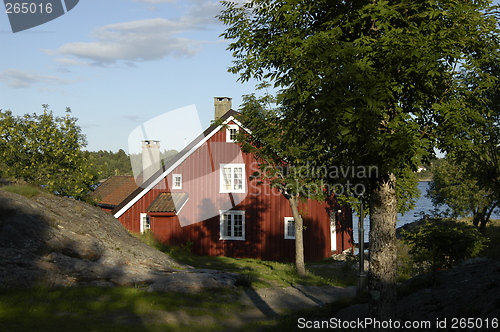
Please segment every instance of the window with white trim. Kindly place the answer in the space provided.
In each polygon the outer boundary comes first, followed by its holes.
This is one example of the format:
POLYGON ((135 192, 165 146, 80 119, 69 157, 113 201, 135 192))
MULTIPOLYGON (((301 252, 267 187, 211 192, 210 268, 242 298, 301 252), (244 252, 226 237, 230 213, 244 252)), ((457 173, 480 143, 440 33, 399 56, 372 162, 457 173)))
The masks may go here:
POLYGON ((182 189, 182 174, 173 174, 172 176, 173 180, 172 189, 182 189))
POLYGON ((220 164, 220 193, 245 193, 245 164, 220 164))
POLYGON ((293 217, 285 217, 284 220, 284 238, 287 239, 295 239, 295 222, 293 217))
POLYGON ((228 211, 220 211, 220 240, 245 240, 245 211, 237 210, 232 210, 228 211))
POLYGON ((146 213, 141 213, 140 216, 140 232, 142 233, 151 228, 150 222, 150 218, 148 214, 146 213))
POLYGON ((227 125, 226 132, 226 142, 235 142, 239 130, 239 126, 237 125, 231 124, 233 125, 227 125))

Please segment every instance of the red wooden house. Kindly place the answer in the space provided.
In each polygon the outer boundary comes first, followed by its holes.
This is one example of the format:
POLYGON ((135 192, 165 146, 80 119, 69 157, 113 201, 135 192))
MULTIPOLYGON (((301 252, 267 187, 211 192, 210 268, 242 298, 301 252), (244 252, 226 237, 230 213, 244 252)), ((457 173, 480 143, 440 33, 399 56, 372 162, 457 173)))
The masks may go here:
MULTIPOLYGON (((234 134, 239 130, 246 130, 235 118, 236 112, 230 109, 231 98, 215 98, 216 118, 221 118, 222 124, 213 124, 141 185, 131 185, 131 180, 121 177, 111 178, 95 190, 94 195, 101 198, 99 205, 110 212, 131 232, 142 232, 149 228, 160 241, 170 244, 180 244, 191 243, 192 252, 202 255, 223 256, 281 261, 294 261, 294 227, 292 215, 287 199, 275 189, 265 184, 259 184, 257 179, 251 179, 250 175, 259 170, 257 162, 252 154, 242 153, 238 144, 234 142, 234 134)), ((309 200, 301 204, 300 209, 303 214, 305 227, 304 234, 305 259, 309 261, 327 258, 334 252, 338 253, 352 247, 352 217, 350 208, 309 200)), ((143 148, 160 148, 155 142, 145 142, 143 148)))

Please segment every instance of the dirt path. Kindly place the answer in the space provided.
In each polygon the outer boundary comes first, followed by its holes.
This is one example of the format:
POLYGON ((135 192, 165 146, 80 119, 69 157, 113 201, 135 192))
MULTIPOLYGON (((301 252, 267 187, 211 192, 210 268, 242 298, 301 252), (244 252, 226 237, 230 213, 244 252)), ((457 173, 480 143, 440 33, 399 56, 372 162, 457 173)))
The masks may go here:
POLYGON ((338 300, 342 298, 355 296, 356 290, 355 286, 345 288, 332 286, 302 286, 299 285, 285 288, 278 287, 257 289, 247 288, 244 291, 241 298, 242 303, 248 306, 249 309, 236 313, 231 313, 235 316, 230 328, 238 328, 245 324, 274 318, 287 312, 292 311, 310 308, 316 306, 320 306, 338 300))

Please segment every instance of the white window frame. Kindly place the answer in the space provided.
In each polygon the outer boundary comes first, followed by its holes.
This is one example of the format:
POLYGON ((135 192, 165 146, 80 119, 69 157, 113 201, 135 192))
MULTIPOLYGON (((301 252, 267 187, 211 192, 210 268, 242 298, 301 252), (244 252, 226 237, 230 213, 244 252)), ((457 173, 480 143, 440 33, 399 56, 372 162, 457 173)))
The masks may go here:
POLYGON ((150 218, 150 216, 146 213, 140 213, 140 232, 143 233, 147 230, 151 229, 150 218))
POLYGON ((232 210, 224 211, 220 210, 220 240, 245 240, 245 210, 232 210), (236 228, 235 225, 235 216, 241 216, 242 225, 241 226, 241 236, 236 236, 235 233, 236 228), (226 231, 227 229, 227 220, 230 224, 230 234, 226 231), (229 217, 229 219, 226 218, 229 217))
POLYGON ((293 217, 284 217, 284 239, 296 239, 295 234, 295 222, 293 217), (291 223, 293 225, 294 233, 293 235, 290 235, 289 231, 289 227, 291 223))
POLYGON ((220 164, 220 193, 246 193, 246 175, 245 164, 220 164), (235 189, 236 181, 235 174, 236 174, 235 170, 241 168, 241 188, 235 189), (227 181, 225 175, 228 168, 230 171, 229 178, 229 184, 227 181), (228 188, 228 183, 230 187, 228 188))
POLYGON ((226 142, 236 142, 235 138, 231 138, 231 131, 235 129, 237 134, 239 130, 239 126, 235 124, 229 124, 231 125, 227 125, 226 130, 226 142))
POLYGON ((182 189, 182 174, 172 174, 172 189, 182 189), (176 178, 179 178, 179 185, 176 184, 176 178))

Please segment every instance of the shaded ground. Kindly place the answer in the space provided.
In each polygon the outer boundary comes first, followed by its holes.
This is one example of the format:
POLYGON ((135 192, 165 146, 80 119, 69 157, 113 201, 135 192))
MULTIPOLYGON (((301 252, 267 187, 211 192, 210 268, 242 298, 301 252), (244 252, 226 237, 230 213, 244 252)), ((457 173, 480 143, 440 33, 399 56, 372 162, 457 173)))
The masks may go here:
POLYGON ((355 286, 345 288, 332 286, 307 286, 297 285, 292 287, 280 288, 276 287, 272 288, 255 289, 244 289, 243 303, 256 306, 262 313, 266 317, 273 317, 286 311, 292 311, 304 309, 322 305, 347 297, 355 296, 356 290, 355 286))
POLYGON ((341 299, 347 297, 353 297, 356 293, 356 287, 353 286, 345 288, 332 286, 309 286, 295 285, 297 286, 281 288, 279 287, 256 289, 244 289, 241 300, 243 304, 247 305, 249 309, 234 315, 239 319, 241 324, 245 324, 270 319, 274 319, 284 314, 296 311, 324 305, 341 299))

